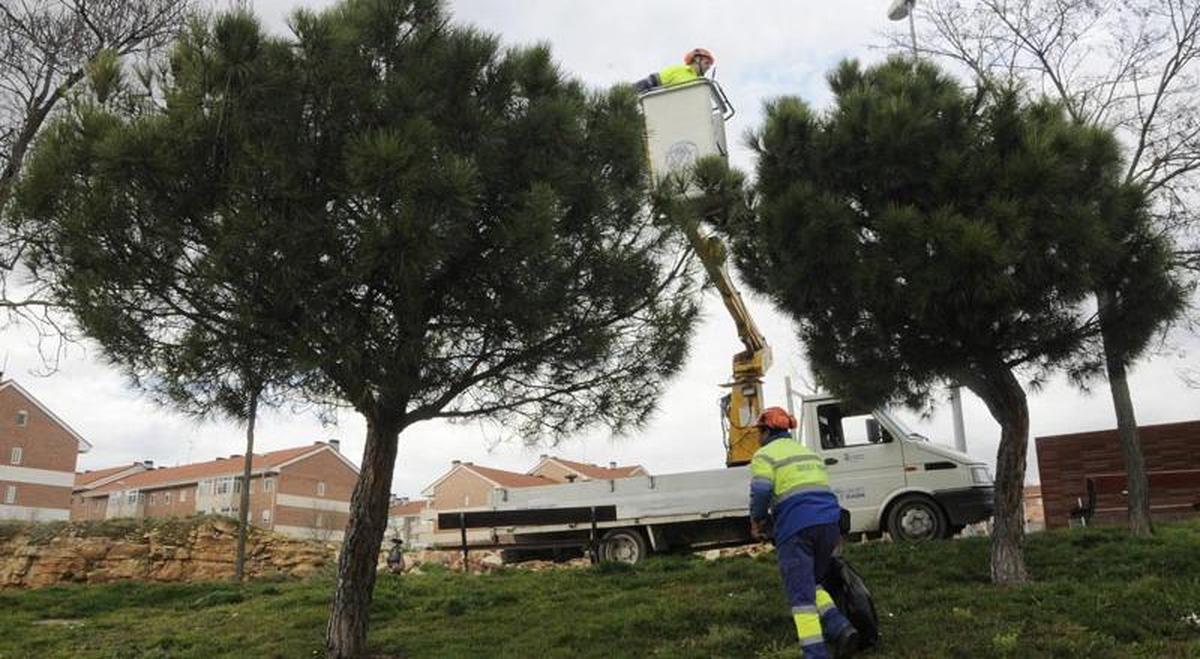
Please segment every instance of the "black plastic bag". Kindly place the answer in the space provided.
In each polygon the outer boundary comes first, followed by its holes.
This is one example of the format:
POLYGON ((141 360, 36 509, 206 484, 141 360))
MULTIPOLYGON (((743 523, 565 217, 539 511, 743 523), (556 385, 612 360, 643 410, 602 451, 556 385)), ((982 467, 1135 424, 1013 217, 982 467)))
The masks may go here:
POLYGON ((838 608, 858 631, 860 649, 866 649, 878 645, 880 639, 878 618, 871 593, 862 578, 842 556, 833 556, 824 585, 838 608))

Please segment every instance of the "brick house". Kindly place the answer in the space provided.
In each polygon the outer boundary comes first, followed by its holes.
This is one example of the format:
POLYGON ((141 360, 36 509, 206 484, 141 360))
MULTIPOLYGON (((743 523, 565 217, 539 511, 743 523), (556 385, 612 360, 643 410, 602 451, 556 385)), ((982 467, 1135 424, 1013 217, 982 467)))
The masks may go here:
MULTIPOLYGON (((1068 527, 1071 512, 1078 502, 1087 500, 1087 480, 1118 481, 1117 488, 1105 488, 1097 493, 1094 521, 1098 523, 1124 523, 1127 518, 1127 500, 1121 493, 1124 467, 1117 431, 1113 429, 1035 438, 1046 528, 1068 527)), ((1139 435, 1151 488, 1150 503, 1154 519, 1193 515, 1200 500, 1200 489, 1194 484, 1200 476, 1200 421, 1139 426, 1139 435)))
POLYGON ((112 482, 153 468, 153 461, 145 461, 96 470, 87 470, 75 473, 75 482, 71 499, 70 519, 74 520, 93 519, 103 518, 104 507, 107 500, 97 498, 86 502, 82 496, 85 491, 99 488, 112 482), (89 504, 94 510, 88 510, 89 504))
POLYGON ((422 490, 422 494, 430 499, 431 507, 438 510, 478 507, 488 505, 492 490, 502 488, 520 488, 555 484, 557 481, 545 477, 514 472, 477 465, 472 463, 454 460, 451 470, 422 490))
MULTIPOLYGON (((250 483, 250 519, 257 526, 295 537, 340 542, 349 516, 350 497, 359 473, 356 466, 339 453, 336 442, 316 442, 310 445, 253 455, 250 483)), ((236 516, 240 505, 243 455, 233 455, 224 458, 172 467, 146 468, 115 477, 105 476, 101 485, 76 488, 72 519, 82 520, 121 517, 165 517, 209 513, 236 516)))
POLYGON ((610 462, 608 467, 574 461, 551 455, 541 455, 538 463, 527 474, 544 477, 557 482, 600 480, 605 480, 625 478, 641 475, 648 475, 648 471, 640 465, 619 466, 614 462, 610 462))
POLYGON ((91 450, 91 445, 61 419, 13 380, 0 381, 0 519, 16 519, 32 521, 66 520, 70 517, 71 500, 78 454, 91 450))
POLYGON ((422 494, 428 498, 430 507, 437 510, 468 508, 488 505, 492 490, 542 486, 568 482, 625 478, 648 473, 641 465, 619 466, 613 463, 606 467, 564 459, 556 456, 542 455, 538 463, 525 474, 482 466, 469 462, 453 461, 451 470, 422 490, 422 494))
POLYGON ((410 500, 406 498, 395 498, 389 507, 388 528, 385 541, 385 548, 390 546, 390 538, 399 538, 407 548, 421 548, 426 544, 425 536, 433 531, 433 521, 431 501, 426 499, 410 500))

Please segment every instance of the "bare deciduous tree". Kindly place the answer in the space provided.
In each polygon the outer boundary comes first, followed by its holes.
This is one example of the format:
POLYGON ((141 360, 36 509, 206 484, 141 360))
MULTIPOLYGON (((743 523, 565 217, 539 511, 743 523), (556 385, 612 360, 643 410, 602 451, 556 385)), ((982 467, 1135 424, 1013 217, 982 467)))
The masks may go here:
MULTIPOLYGON (((0 0, 0 214, 7 206, 27 153, 47 119, 88 74, 97 58, 107 51, 117 57, 152 53, 165 45, 186 19, 196 0, 0 0)), ((23 246, 20 236, 0 228, 0 313, 52 321, 46 313, 49 302, 36 287, 14 292, 10 276, 20 259, 23 246)), ((51 334, 57 333, 57 327, 51 324, 51 334)))
MULTIPOLYGON (((983 82, 1022 83, 1030 93, 1057 98, 1074 121, 1114 129, 1127 149, 1125 182, 1142 186, 1153 195, 1158 226, 1176 239, 1176 266, 1200 273, 1200 219, 1197 215, 1200 162, 1200 0, 979 0, 972 2, 929 0, 919 6, 920 33, 917 44, 923 54, 959 63, 983 82)), ((1108 288, 1096 290, 1107 371, 1129 483, 1129 522, 1136 535, 1151 534, 1149 490, 1125 371, 1145 346, 1123 345, 1119 329, 1103 321, 1122 300, 1108 288)), ((897 49, 911 47, 907 33, 892 35, 890 44, 897 49)))

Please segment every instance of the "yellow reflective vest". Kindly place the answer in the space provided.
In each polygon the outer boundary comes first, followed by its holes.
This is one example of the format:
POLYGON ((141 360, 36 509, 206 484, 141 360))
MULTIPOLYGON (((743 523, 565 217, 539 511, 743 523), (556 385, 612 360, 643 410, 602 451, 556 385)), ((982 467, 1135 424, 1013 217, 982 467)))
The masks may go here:
POLYGON ((666 67, 659 72, 659 81, 662 87, 667 87, 682 84, 699 79, 699 77, 689 65, 680 64, 666 67))
POLYGON ((838 524, 840 509, 836 496, 831 490, 826 469, 821 457, 804 445, 783 434, 774 438, 756 452, 751 461, 751 498, 750 511, 752 518, 760 519, 766 516, 768 509, 774 519, 775 539, 778 543, 807 527, 829 523, 838 524))

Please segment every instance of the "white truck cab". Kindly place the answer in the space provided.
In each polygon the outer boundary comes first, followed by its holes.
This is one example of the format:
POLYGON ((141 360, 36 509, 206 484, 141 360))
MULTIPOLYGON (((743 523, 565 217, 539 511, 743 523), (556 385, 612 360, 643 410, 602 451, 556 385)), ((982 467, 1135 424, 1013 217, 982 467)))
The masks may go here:
POLYGON ((851 532, 875 533, 887 530, 896 540, 920 540, 951 536, 969 524, 985 520, 992 515, 993 485, 986 464, 960 452, 935 444, 911 430, 886 410, 862 410, 828 395, 803 396, 799 422, 800 440, 824 458, 832 486, 842 506, 851 512, 851 532))

